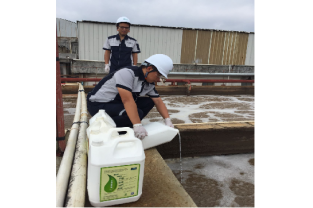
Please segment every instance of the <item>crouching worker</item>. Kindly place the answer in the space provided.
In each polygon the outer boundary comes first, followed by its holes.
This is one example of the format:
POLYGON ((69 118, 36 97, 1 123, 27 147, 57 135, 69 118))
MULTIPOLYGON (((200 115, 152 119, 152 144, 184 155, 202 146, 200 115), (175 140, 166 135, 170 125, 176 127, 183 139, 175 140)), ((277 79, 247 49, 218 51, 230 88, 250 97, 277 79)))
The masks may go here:
POLYGON ((166 107, 155 88, 154 82, 157 82, 161 76, 167 77, 170 71, 173 67, 173 63, 170 57, 163 54, 155 54, 148 58, 140 67, 134 66, 128 66, 120 69, 104 77, 87 96, 87 107, 89 112, 93 117, 100 109, 104 109, 107 114, 113 119, 117 127, 133 127, 133 129, 137 138, 142 139, 147 136, 147 132, 141 123, 141 121, 155 105, 158 111, 164 119, 166 125, 174 128, 174 127, 169 117, 168 111, 166 107))

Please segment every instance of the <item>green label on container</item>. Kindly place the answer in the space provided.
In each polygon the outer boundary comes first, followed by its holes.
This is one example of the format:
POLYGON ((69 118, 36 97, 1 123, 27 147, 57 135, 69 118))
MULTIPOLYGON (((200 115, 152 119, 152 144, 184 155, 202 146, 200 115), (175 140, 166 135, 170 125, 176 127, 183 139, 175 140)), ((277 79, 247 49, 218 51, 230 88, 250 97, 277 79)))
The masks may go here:
POLYGON ((105 167, 101 168, 100 177, 100 202, 120 199, 123 198, 133 197, 138 195, 139 182, 140 168, 140 164, 131 164, 133 165, 128 165, 109 167, 105 167))

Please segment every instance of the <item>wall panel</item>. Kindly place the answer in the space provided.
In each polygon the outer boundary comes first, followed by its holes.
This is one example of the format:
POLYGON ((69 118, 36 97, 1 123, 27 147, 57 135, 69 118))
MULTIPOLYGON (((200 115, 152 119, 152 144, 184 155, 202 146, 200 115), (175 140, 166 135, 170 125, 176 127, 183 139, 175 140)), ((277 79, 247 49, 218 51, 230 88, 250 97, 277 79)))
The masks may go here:
MULTIPOLYGON (((254 65, 254 34, 244 33, 246 32, 229 31, 201 30, 178 28, 173 28, 154 26, 132 25, 128 35, 134 38, 138 41, 141 51, 138 55, 138 63, 142 62, 151 55, 160 53, 165 54, 171 57, 174 63, 187 63, 191 64, 195 63, 202 64, 233 65, 242 65, 246 64, 250 65, 254 65)), ((77 32, 79 44, 79 59, 104 61, 104 54, 103 45, 109 35, 117 35, 116 24, 84 21, 78 21, 77 26, 77 32)))
POLYGON ((211 35, 211 31, 200 31, 202 30, 198 31, 197 45, 196 54, 196 62, 199 64, 208 64, 209 49, 210 45, 211 35))
POLYGON ((227 32, 225 36, 225 40, 224 51, 222 64, 225 65, 227 65, 229 60, 230 46, 230 39, 231 33, 229 32, 227 32))
POLYGON ((249 34, 247 46, 246 57, 245 61, 245 65, 254 65, 254 34, 249 34))
POLYGON ((197 32, 196 30, 184 30, 183 33, 182 39, 181 54, 181 58, 180 63, 194 63, 195 52, 195 48, 197 32))
POLYGON ((223 50, 225 39, 224 40, 226 32, 214 31, 213 32, 212 41, 211 45, 209 61, 209 64, 217 64, 221 65, 222 64, 223 54, 223 50))

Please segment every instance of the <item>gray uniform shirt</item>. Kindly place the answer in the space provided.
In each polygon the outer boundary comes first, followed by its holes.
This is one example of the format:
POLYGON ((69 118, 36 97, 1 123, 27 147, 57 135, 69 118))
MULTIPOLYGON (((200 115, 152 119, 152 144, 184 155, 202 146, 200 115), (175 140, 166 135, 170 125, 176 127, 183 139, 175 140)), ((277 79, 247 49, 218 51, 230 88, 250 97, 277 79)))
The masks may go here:
POLYGON ((150 97, 159 97, 159 95, 155 88, 154 83, 149 83, 145 81, 144 75, 141 67, 133 66, 128 66, 108 75, 101 80, 97 85, 91 92, 91 96, 89 97, 89 101, 94 102, 105 102, 103 103, 112 102, 122 102, 118 92, 117 87, 122 88, 131 92, 135 100, 139 96, 143 96, 147 95, 150 97))

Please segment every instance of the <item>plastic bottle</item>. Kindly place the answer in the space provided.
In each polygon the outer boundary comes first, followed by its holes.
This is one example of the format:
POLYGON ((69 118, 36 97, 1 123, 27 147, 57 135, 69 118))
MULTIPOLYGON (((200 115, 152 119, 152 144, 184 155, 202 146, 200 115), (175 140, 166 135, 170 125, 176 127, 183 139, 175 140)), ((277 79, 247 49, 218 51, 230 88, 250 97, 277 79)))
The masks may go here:
MULTIPOLYGON (((87 136, 87 143, 86 141, 87 149, 87 153, 88 153, 92 140, 99 138, 104 137, 107 132, 112 128, 115 128, 116 126, 115 122, 112 119, 108 114, 106 114, 104 110, 99 110, 99 112, 92 117, 89 121, 89 126, 86 130, 87 136)), ((113 137, 118 136, 118 133, 116 132, 112 135, 113 137)))
POLYGON ((179 130, 165 125, 158 122, 152 122, 145 125, 143 125, 147 132, 148 132, 148 136, 145 137, 142 141, 143 147, 144 149, 148 149, 159 145, 165 143, 169 142, 176 136, 179 131, 179 130))
POLYGON ((116 126, 116 125, 112 118, 105 112, 105 110, 100 109, 98 113, 93 116, 89 121, 89 123, 90 127, 94 121, 98 118, 101 117, 103 118, 105 123, 106 123, 113 128, 117 127, 116 126))
POLYGON ((98 137, 93 137, 88 154, 88 174, 87 187, 90 203, 94 206, 109 206, 137 201, 140 197, 142 193, 144 170, 144 166, 145 156, 141 140, 140 140, 134 136, 134 131, 130 128, 127 127, 123 128, 111 128, 106 132, 104 136, 98 137), (126 134, 122 135, 118 135, 118 131, 126 131, 126 134), (113 136, 114 134, 119 136, 113 136))

